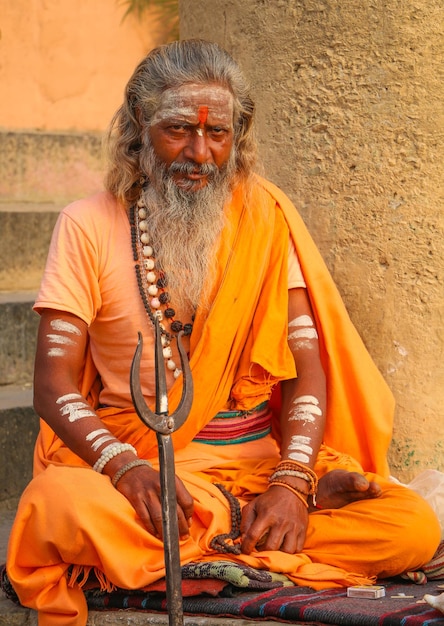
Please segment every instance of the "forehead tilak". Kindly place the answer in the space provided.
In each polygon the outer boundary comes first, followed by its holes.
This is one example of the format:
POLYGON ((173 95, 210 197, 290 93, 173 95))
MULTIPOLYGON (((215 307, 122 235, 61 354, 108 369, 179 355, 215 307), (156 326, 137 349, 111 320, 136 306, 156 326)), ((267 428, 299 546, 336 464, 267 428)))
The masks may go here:
POLYGON ((204 124, 207 122, 208 116, 208 106, 206 105, 200 105, 198 111, 198 120, 200 124, 204 124))
POLYGON ((192 117, 197 117, 199 124, 205 124, 208 120, 209 115, 214 115, 220 119, 227 118, 227 122, 232 122, 233 108, 233 99, 231 93, 225 88, 219 85, 206 86, 202 89, 202 85, 187 84, 177 88, 172 88, 168 89, 163 93, 159 107, 152 117, 151 124, 155 124, 161 121, 175 116, 192 117))

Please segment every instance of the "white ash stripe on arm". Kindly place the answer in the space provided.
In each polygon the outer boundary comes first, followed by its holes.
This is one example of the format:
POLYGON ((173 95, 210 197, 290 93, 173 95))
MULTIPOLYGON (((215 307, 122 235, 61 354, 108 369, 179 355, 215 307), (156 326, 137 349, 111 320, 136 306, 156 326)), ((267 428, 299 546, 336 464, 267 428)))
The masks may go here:
POLYGON ((314 423, 317 417, 323 415, 321 408, 320 409, 318 399, 313 396, 305 395, 296 398, 293 402, 294 407, 289 411, 289 421, 300 421, 305 423, 303 424, 314 423))
POLYGON ((290 459, 304 463, 309 463, 310 458, 313 454, 313 449, 310 444, 311 442, 311 437, 300 435, 295 435, 291 437, 290 446, 289 444, 288 449, 290 451, 289 456, 290 459))
POLYGON ((80 394, 67 394, 61 397, 55 402, 60 405, 61 405, 60 412, 62 416, 67 416, 70 423, 86 417, 94 417, 95 413, 80 394))

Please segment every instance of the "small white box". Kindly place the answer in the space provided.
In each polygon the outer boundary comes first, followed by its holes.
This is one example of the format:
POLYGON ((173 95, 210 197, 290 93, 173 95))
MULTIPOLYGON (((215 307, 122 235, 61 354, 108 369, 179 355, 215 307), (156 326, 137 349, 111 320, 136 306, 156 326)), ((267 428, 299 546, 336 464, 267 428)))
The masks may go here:
POLYGON ((355 586, 347 588, 347 597, 362 598, 375 599, 380 598, 385 596, 385 588, 381 586, 355 586))

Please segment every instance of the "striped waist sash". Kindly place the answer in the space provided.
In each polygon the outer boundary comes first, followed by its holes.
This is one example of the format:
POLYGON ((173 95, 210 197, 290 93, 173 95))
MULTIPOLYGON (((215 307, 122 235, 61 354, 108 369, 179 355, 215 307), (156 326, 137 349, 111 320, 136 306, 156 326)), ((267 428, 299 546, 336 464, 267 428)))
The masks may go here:
POLYGON ((253 409, 246 411, 230 411, 217 413, 213 419, 194 437, 194 441, 207 444, 218 445, 224 445, 240 443, 259 439, 265 436, 271 432, 271 411, 268 406, 268 402, 265 401, 253 409))

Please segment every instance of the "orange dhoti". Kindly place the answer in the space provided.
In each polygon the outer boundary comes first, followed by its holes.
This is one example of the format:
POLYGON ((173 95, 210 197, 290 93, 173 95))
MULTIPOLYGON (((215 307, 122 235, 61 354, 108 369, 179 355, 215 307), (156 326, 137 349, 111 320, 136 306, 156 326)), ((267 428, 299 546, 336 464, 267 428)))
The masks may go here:
MULTIPOLYGON (((428 504, 411 490, 369 473, 365 474, 369 480, 377 479, 382 488, 382 494, 378 499, 360 501, 335 510, 318 510, 310 515, 305 547, 302 553, 293 555, 282 552, 255 552, 249 555, 219 554, 209 546, 214 535, 229 532, 231 522, 229 502, 213 483, 222 483, 238 498, 241 505, 267 488, 268 479, 279 459, 278 450, 271 435, 257 441, 235 445, 215 446, 193 442, 176 453, 176 472, 194 498, 195 510, 189 538, 180 542, 181 564, 205 560, 231 560, 257 568, 285 574, 294 584, 321 588, 373 583, 377 576, 386 577, 420 567, 431 558, 439 542, 440 530, 435 516, 428 504)), ((112 486, 109 478, 83 467, 50 466, 34 479, 23 495, 9 546, 8 574, 20 594, 20 602, 39 610, 39 626, 85 626, 88 607, 80 585, 93 568, 105 589, 114 586, 131 589, 142 588, 165 576, 163 543, 144 529, 127 499, 112 486)), ((356 461, 324 447, 319 456, 318 470, 320 474, 335 468, 362 471, 356 461)))

